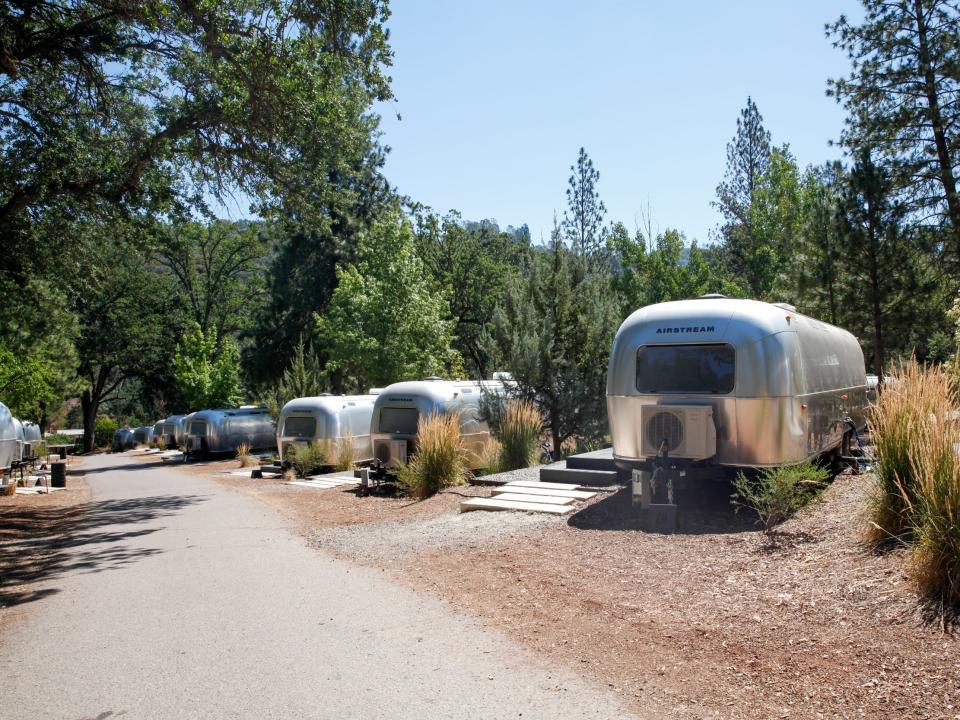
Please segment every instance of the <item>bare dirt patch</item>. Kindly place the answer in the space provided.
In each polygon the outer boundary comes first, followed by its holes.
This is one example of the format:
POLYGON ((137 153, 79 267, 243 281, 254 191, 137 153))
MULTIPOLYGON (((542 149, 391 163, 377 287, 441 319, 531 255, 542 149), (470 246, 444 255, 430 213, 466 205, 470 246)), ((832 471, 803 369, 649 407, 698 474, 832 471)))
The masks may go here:
POLYGON ((17 495, 0 497, 0 628, 13 617, 11 609, 42 597, 46 591, 36 589, 37 584, 48 576, 52 566, 56 561, 49 545, 50 539, 64 535, 81 523, 91 496, 89 487, 82 474, 82 460, 73 458, 68 471, 66 489, 47 494, 17 495))
POLYGON ((353 485, 326 489, 311 488, 290 484, 275 478, 253 479, 247 476, 227 474, 226 470, 240 470, 239 460, 229 460, 183 464, 176 465, 181 471, 200 475, 258 498, 293 520, 301 532, 307 534, 315 529, 362 524, 417 521, 441 515, 458 513, 460 500, 464 497, 488 494, 484 489, 465 486, 450 489, 426 500, 418 500, 386 494, 375 494, 361 499, 353 485))
POLYGON ((865 549, 859 537, 866 477, 840 476, 819 502, 785 525, 775 547, 714 501, 685 516, 679 535, 649 535, 633 529, 637 520, 626 491, 597 501, 561 525, 546 526, 522 544, 503 542, 468 549, 429 553, 392 570, 415 586, 432 589, 518 638, 552 660, 575 667, 622 693, 642 708, 654 702, 679 717, 916 718, 960 717, 960 641, 927 621, 902 572, 904 558, 897 553, 880 556, 865 549))

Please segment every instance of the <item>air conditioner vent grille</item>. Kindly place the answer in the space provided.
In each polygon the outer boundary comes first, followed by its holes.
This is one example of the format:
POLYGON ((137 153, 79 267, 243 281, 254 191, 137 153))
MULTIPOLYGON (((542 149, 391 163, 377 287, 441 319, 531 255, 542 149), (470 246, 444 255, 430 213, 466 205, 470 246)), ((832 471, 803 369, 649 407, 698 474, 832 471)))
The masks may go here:
POLYGON ((671 452, 683 445, 684 435, 684 428, 681 419, 671 412, 662 411, 654 414, 648 420, 646 428, 647 441, 650 447, 659 449, 665 440, 667 452, 671 452))

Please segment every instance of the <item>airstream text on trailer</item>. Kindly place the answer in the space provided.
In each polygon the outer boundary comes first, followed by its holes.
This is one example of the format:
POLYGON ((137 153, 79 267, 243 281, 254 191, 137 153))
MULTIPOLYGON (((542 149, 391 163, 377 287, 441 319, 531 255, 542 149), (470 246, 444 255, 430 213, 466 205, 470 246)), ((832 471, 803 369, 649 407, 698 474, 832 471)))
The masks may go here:
POLYGON ((376 399, 371 420, 371 433, 374 461, 380 470, 390 469, 407 462, 408 456, 415 452, 414 443, 420 418, 457 412, 460 417, 460 426, 465 448, 470 452, 479 453, 490 437, 489 426, 481 419, 480 405, 484 393, 505 394, 505 384, 502 380, 480 381, 449 381, 435 378, 422 381, 409 381, 392 384, 385 388, 376 399))
POLYGON ((666 456, 686 462, 735 468, 794 464, 838 449, 852 427, 864 428, 867 403, 867 383, 862 351, 856 338, 844 330, 799 314, 792 306, 708 296, 693 300, 662 303, 642 308, 628 317, 618 330, 611 353, 607 385, 608 414, 615 462, 622 468, 650 468, 654 458, 666 456))
POLYGON ((358 463, 369 462, 372 458, 372 449, 370 437, 370 423, 376 395, 322 396, 297 398, 285 404, 280 413, 277 424, 277 448, 282 462, 287 447, 292 444, 306 444, 317 441, 331 443, 331 451, 334 444, 350 437, 353 447, 353 462, 358 463))
POLYGON ((191 415, 188 422, 186 443, 191 454, 199 454, 235 452, 240 444, 247 444, 251 450, 270 450, 276 447, 275 429, 273 420, 265 408, 240 408, 236 409, 212 409, 199 411, 191 415))

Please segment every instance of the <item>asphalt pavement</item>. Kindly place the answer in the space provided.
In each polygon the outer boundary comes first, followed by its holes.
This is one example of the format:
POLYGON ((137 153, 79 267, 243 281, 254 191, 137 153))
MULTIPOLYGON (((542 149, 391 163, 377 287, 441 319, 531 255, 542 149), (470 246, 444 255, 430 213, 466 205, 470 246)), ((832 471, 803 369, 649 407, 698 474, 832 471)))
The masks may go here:
POLYGON ((251 497, 214 482, 122 455, 102 455, 81 460, 94 496, 83 524, 54 552, 49 572, 31 595, 37 598, 9 610, 0 628, 0 720, 143 718, 256 718, 393 719, 468 718, 629 718, 614 693, 565 671, 547 666, 501 634, 483 627, 437 599, 404 588, 381 573, 340 560, 308 547, 280 514, 251 497))

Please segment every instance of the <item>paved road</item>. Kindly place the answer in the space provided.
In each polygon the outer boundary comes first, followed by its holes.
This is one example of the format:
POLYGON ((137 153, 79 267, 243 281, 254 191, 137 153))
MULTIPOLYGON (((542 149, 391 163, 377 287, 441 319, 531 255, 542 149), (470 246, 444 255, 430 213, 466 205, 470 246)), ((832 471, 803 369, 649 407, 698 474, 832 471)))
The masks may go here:
POLYGON ((107 455, 84 460, 95 498, 88 518, 43 583, 39 599, 20 606, 22 613, 0 630, 0 716, 3 720, 51 718, 249 718, 410 719, 451 718, 625 718, 613 694, 540 664, 504 638, 456 614, 440 602, 399 587, 379 573, 331 558, 307 547, 276 512, 240 492, 165 467, 145 467, 132 459, 107 455))

